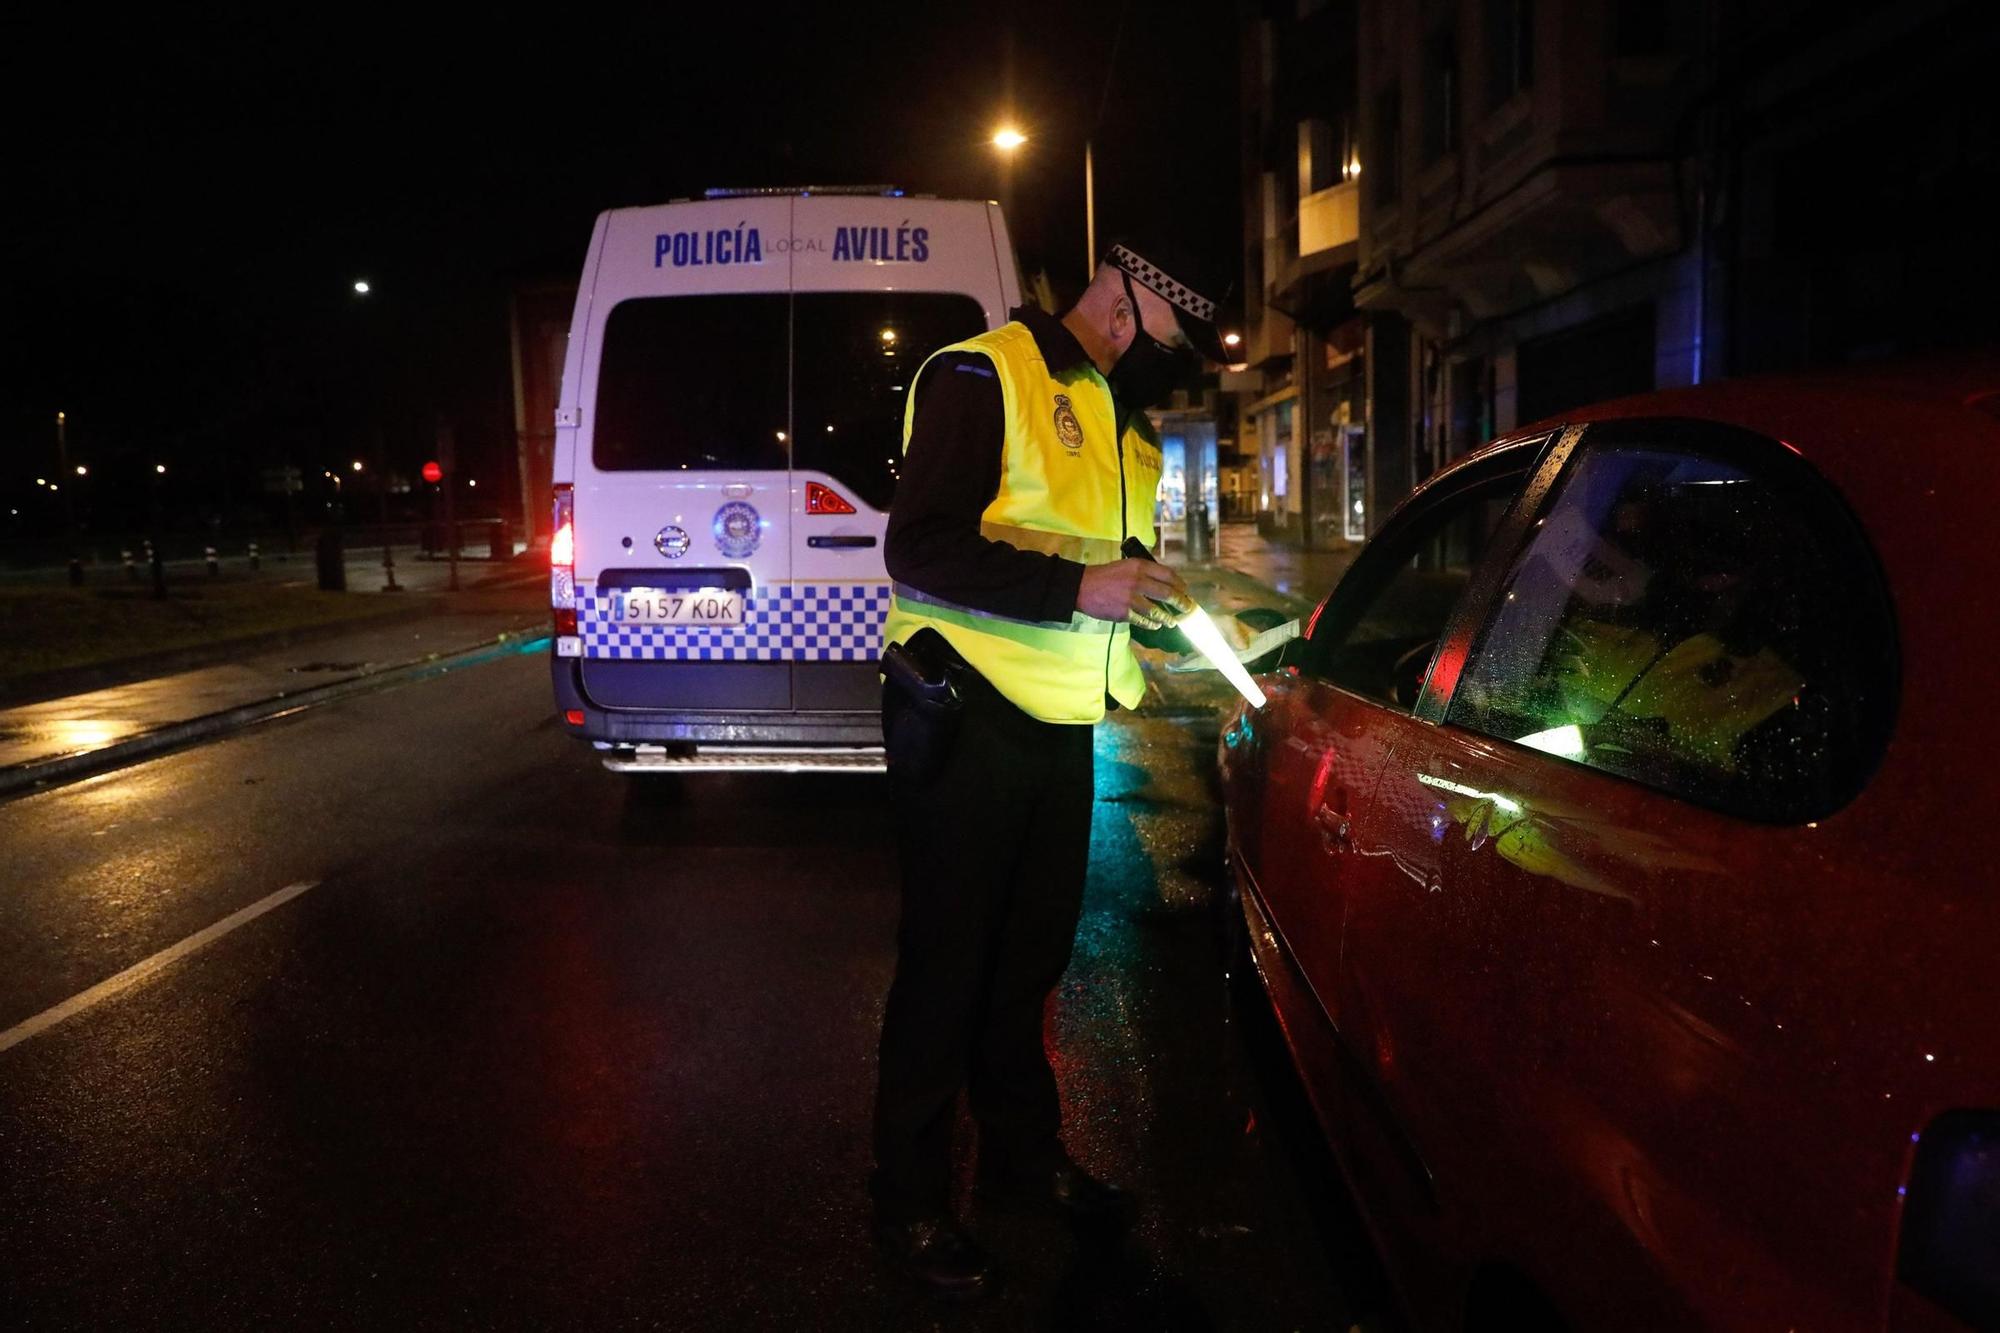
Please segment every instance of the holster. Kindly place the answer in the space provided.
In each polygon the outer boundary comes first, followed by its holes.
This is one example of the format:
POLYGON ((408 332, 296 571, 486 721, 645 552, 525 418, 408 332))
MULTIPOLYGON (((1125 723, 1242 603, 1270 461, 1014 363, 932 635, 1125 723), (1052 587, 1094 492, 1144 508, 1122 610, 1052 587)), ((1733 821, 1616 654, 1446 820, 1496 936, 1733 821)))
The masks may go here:
POLYGON ((886 646, 881 657, 882 671, 891 688, 885 701, 883 721, 885 747, 891 775, 920 783, 938 775, 949 755, 968 696, 977 681, 976 672, 935 628, 925 626, 903 643, 886 646))

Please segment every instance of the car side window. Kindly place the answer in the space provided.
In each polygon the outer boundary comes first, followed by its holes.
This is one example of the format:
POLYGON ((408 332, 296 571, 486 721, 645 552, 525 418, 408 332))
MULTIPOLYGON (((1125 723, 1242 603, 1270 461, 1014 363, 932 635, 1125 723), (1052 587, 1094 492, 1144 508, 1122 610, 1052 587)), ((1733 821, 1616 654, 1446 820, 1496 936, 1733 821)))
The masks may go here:
POLYGON ((1309 639, 1301 668, 1307 673, 1348 690, 1406 711, 1413 708, 1436 648, 1491 537, 1517 495, 1525 474, 1513 469, 1453 495, 1441 497, 1382 534, 1365 549, 1327 604, 1309 639))
POLYGON ((1896 687, 1895 627, 1879 569, 1857 525, 1830 487, 1776 443, 1745 436, 1726 442, 1705 426, 1702 443, 1676 448, 1671 425, 1621 425, 1604 448, 1593 431, 1514 564, 1451 700, 1445 721, 1622 776, 1710 808, 1766 822, 1805 822, 1836 810, 1858 792, 1886 746, 1896 687))

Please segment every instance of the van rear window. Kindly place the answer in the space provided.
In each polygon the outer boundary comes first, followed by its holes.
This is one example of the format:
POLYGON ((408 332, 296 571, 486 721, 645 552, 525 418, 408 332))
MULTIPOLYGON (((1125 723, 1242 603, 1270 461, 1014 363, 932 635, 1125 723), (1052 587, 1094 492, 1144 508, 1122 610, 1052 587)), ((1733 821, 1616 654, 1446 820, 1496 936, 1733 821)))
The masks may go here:
POLYGON ((827 473, 855 499, 885 511, 893 498, 901 454, 904 402, 911 377, 933 350, 985 331, 985 315, 978 301, 961 294, 881 292, 654 296, 620 302, 607 319, 600 368, 592 462, 599 471, 780 471, 790 466, 827 473), (796 356, 787 367, 787 324, 796 356))
POLYGON ((788 294, 777 293, 650 297, 620 302, 607 317, 600 368, 592 458, 598 470, 782 470, 786 467, 788 294))
POLYGON ((796 296, 793 382, 795 434, 794 466, 827 473, 861 501, 880 511, 890 508, 901 457, 904 405, 911 377, 936 348, 982 333, 987 326, 980 303, 964 295, 894 292, 800 292, 796 296))

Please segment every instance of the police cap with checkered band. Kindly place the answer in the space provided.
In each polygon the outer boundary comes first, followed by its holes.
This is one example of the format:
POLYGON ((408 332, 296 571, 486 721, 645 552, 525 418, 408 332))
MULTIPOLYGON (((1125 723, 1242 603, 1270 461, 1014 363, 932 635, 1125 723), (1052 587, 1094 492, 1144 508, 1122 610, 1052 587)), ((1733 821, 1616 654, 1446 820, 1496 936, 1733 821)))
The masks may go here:
POLYGON ((1133 281, 1147 287, 1173 307, 1179 327, 1197 352, 1214 364, 1228 364, 1232 358, 1224 348, 1216 326, 1218 302, 1226 293, 1216 274, 1185 249, 1162 237, 1123 238, 1107 248, 1102 262, 1125 272, 1133 281))

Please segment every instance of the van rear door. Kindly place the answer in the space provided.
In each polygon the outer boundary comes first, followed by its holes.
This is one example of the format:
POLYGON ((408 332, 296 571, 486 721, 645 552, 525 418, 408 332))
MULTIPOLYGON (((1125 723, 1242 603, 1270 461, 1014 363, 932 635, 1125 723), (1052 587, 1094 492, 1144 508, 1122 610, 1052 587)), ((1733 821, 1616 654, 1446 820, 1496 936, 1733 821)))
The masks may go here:
POLYGON ((772 635, 791 581, 789 198, 740 198, 613 212, 599 257, 583 382, 596 385, 595 401, 582 403, 575 473, 575 563, 586 692, 610 708, 783 710, 792 707, 790 668, 772 635))
POLYGON ((933 350, 1005 323, 1013 285, 995 209, 981 203, 864 196, 819 195, 799 198, 794 207, 792 248, 794 303, 792 571, 795 582, 837 602, 886 609, 888 586, 881 546, 900 468, 904 405, 911 378, 933 350))

